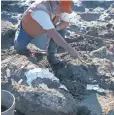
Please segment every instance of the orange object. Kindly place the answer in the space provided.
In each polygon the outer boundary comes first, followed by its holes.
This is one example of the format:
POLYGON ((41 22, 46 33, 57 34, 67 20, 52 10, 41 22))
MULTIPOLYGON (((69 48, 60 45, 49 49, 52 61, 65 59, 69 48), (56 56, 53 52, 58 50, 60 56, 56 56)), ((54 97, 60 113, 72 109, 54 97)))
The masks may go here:
POLYGON ((60 6, 63 12, 70 13, 72 13, 72 7, 71 9, 72 0, 68 0, 64 1, 66 0, 61 0, 60 2, 60 6))

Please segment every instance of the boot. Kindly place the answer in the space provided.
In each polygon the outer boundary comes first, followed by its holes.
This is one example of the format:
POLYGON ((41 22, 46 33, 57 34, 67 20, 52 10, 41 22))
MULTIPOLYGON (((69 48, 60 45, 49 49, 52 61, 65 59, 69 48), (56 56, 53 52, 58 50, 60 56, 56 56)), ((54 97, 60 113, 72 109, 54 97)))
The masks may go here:
POLYGON ((50 64, 54 66, 57 66, 61 68, 65 67, 65 63, 64 62, 57 59, 54 54, 51 54, 47 55, 47 58, 50 64))

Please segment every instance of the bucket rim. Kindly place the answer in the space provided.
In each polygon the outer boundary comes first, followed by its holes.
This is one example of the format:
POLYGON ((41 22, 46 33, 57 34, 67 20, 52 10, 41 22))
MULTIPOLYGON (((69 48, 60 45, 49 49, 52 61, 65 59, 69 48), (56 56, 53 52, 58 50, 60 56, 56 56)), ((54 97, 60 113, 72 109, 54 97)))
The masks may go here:
POLYGON ((9 91, 5 90, 1 90, 1 92, 6 92, 10 94, 13 98, 13 102, 11 106, 5 111, 4 111, 0 113, 5 113, 8 112, 12 107, 13 109, 13 107, 15 104, 15 96, 9 91))

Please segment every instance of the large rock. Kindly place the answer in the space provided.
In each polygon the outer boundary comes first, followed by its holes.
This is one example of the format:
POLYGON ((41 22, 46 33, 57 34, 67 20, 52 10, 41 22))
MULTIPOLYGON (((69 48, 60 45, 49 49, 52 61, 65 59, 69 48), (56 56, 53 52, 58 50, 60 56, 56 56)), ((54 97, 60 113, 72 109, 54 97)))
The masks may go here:
POLYGON ((76 102, 73 98, 71 94, 70 96, 68 89, 67 91, 65 87, 59 87, 62 86, 57 78, 53 76, 53 78, 46 76, 48 78, 37 78, 31 83, 36 85, 30 86, 27 83, 27 79, 25 75, 25 71, 26 72, 32 68, 36 68, 36 65, 35 65, 28 61, 26 57, 17 55, 13 56, 10 56, 6 59, 2 61, 2 89, 8 90, 12 92, 15 95, 16 99, 16 109, 27 115, 59 115, 76 115, 77 111, 76 106, 77 103, 76 102), (7 68, 9 68, 11 73, 11 77, 8 78, 4 76, 7 76, 6 72, 7 68), (23 83, 19 83, 20 79, 24 80, 21 82, 23 83), (53 79, 55 80, 52 80, 53 79))

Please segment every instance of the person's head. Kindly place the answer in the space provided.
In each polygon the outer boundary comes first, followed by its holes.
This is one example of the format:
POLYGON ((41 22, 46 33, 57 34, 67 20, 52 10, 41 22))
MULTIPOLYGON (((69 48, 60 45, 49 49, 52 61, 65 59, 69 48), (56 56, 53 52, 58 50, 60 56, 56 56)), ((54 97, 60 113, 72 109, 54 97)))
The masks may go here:
POLYGON ((59 15, 62 13, 70 13, 68 14, 72 13, 72 7, 71 9, 72 0, 65 0, 67 1, 63 0, 58 0, 60 1, 51 1, 51 3, 52 9, 54 14, 59 15))

